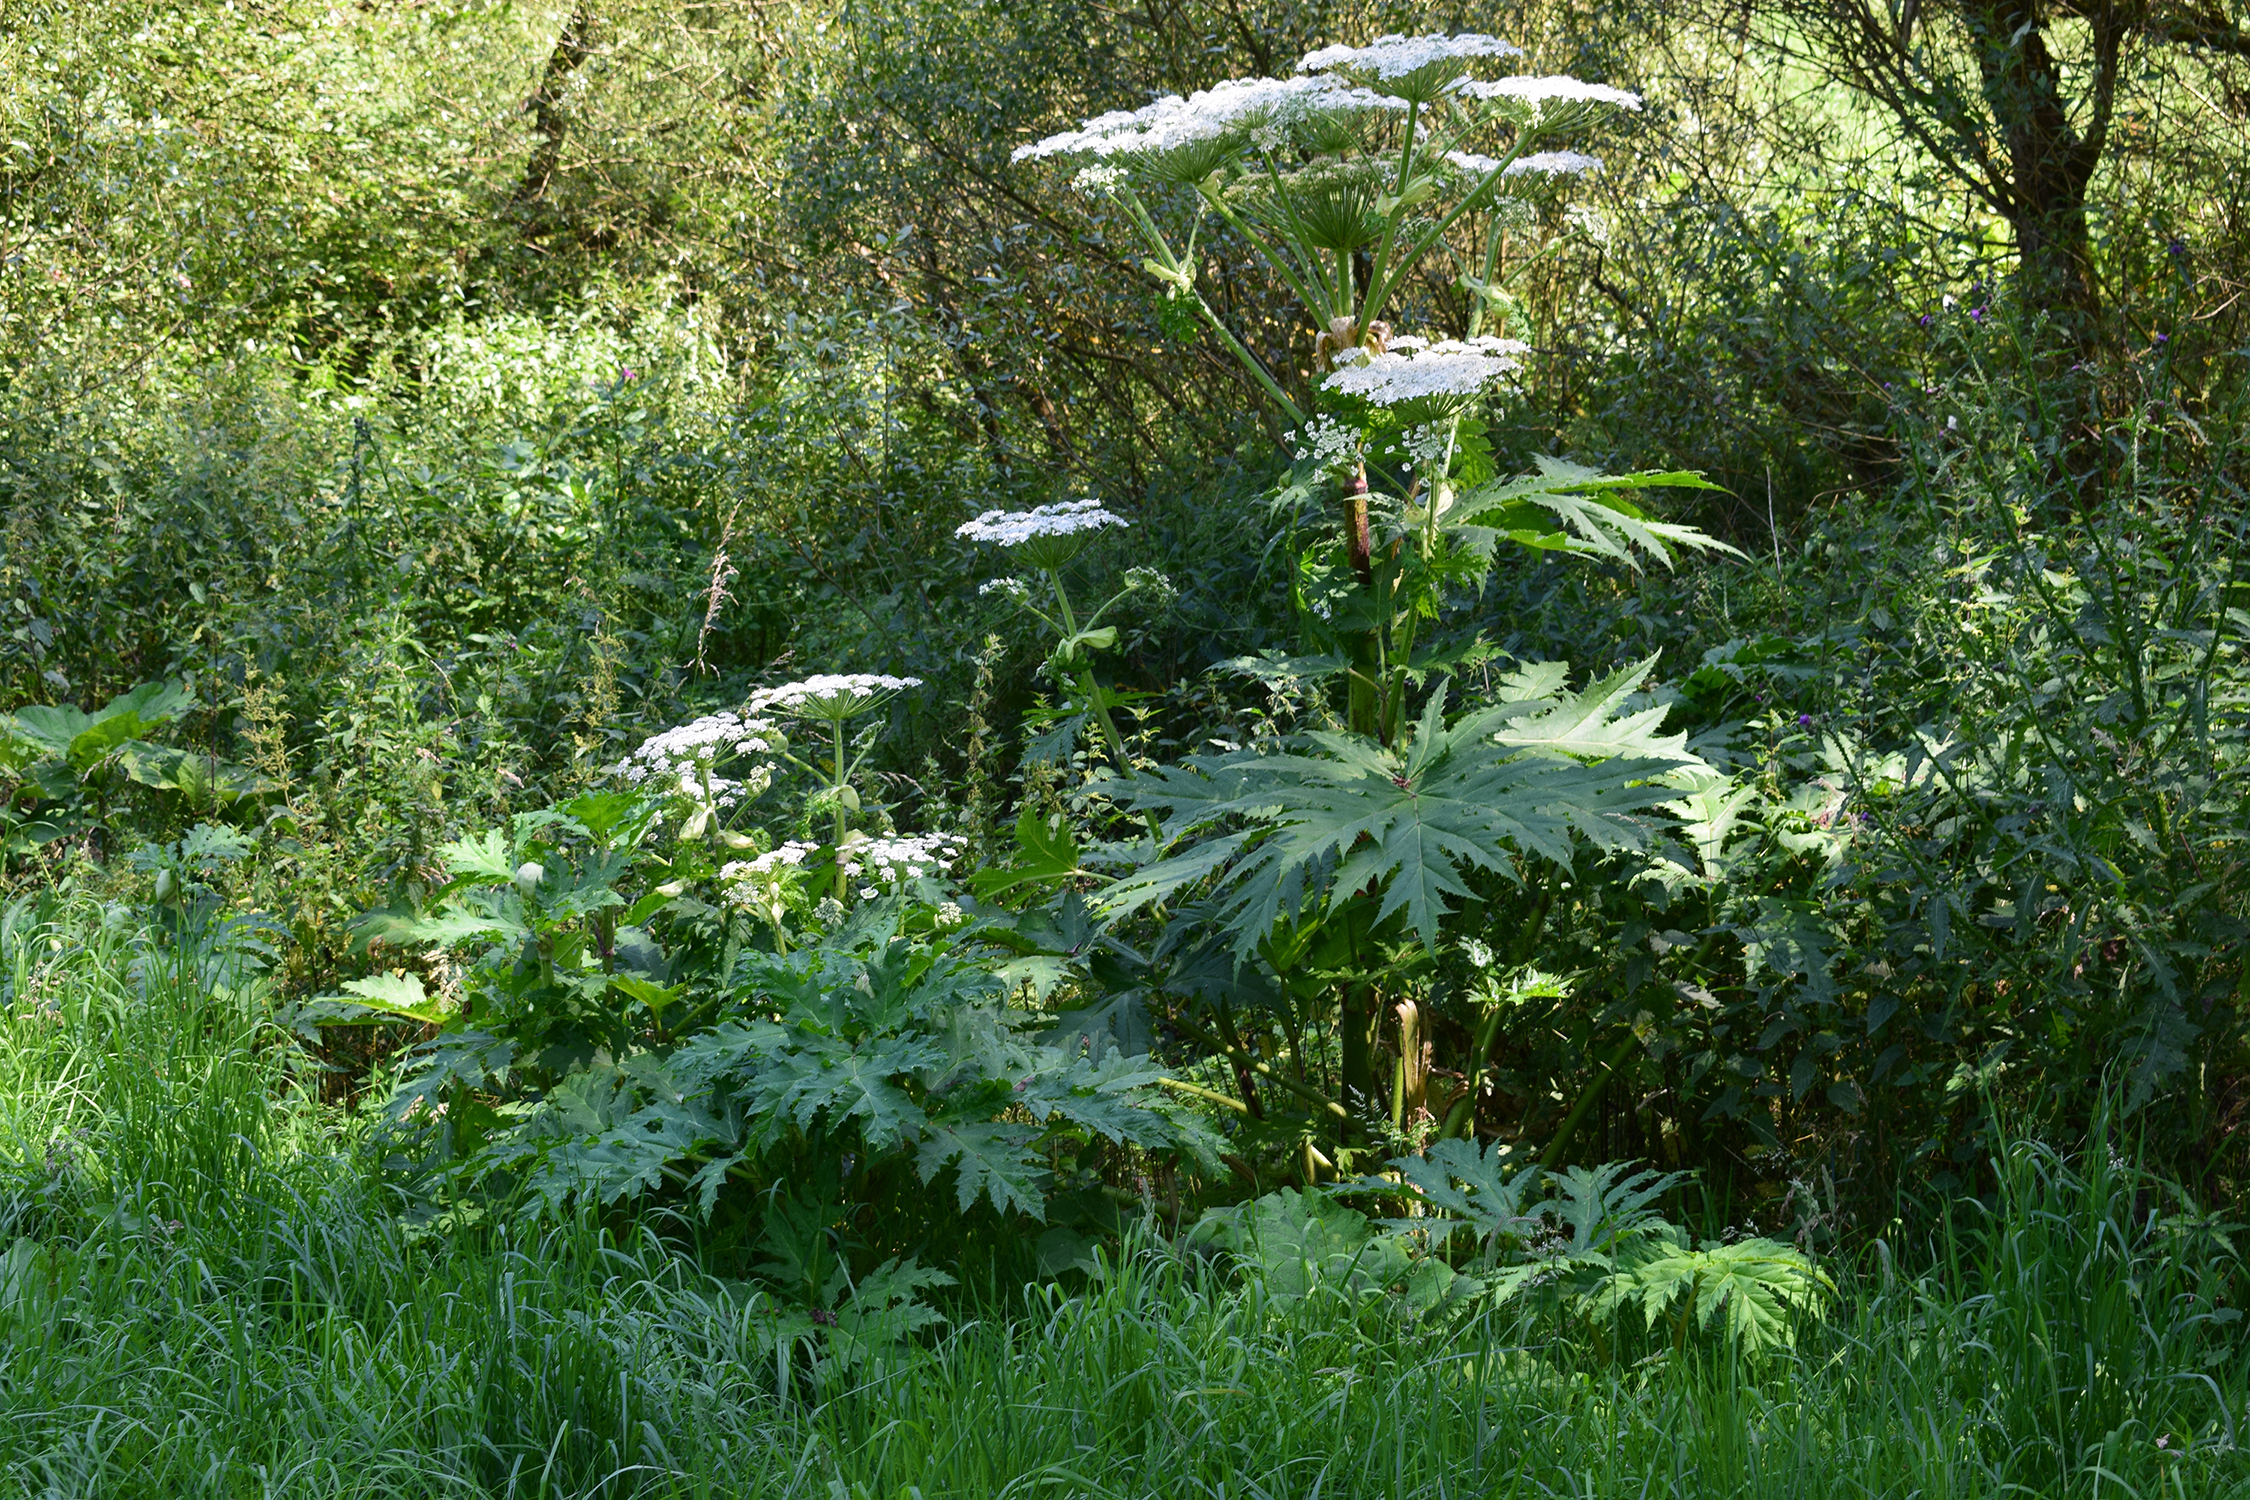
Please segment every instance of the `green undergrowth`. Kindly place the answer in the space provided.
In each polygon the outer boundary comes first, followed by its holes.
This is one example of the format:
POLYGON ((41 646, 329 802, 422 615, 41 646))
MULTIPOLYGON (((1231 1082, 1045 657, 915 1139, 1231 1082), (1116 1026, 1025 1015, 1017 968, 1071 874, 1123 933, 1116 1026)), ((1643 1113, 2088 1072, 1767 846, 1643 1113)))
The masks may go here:
POLYGON ((1399 1300, 1280 1295, 1171 1240, 1153 1220, 1102 1251, 1098 1270, 1028 1287, 963 1286, 934 1301, 946 1320, 853 1364, 812 1365, 773 1334, 772 1313, 665 1221, 419 1223, 388 1193, 354 1114, 318 1103, 318 1076, 222 943, 184 954, 117 912, 43 923, 22 904, 0 921, 0 1490, 33 1496, 993 1496, 2193 1495, 2250 1493, 2241 1442, 2247 1386, 2220 1230, 2104 1146, 2074 1160, 2021 1144, 1996 1165, 1998 1193, 1920 1231, 1904 1225, 1839 1271, 1833 1315, 1754 1362, 1694 1344, 1603 1347, 1571 1327, 1502 1315, 1417 1319, 1399 1300))

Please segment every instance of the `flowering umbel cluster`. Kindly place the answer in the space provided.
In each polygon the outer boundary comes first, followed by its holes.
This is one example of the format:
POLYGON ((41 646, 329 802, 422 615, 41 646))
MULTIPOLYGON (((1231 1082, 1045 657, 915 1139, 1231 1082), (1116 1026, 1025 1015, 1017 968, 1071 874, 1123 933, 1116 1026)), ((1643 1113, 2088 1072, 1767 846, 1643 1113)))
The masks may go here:
POLYGON ((1425 416, 1473 401, 1493 384, 1518 370, 1529 347, 1519 341, 1487 337, 1431 343, 1411 335, 1393 339, 1387 351, 1363 356, 1326 376, 1322 388, 1383 406, 1416 408, 1425 416))
MULTIPOLYGON (((1105 509, 1100 501, 1091 498, 1039 507, 1025 513, 991 509, 957 527, 956 535, 967 540, 1017 549, 1031 566, 1054 570, 1070 562, 1103 528, 1127 528, 1131 523, 1105 509)), ((998 579, 994 583, 1006 591, 998 579)))
POLYGON ((862 887, 859 894, 870 899, 884 889, 896 889, 908 880, 936 876, 948 871, 967 845, 961 837, 943 833, 903 835, 858 839, 845 845, 841 853, 846 876, 870 878, 878 884, 862 887))
POLYGON ((958 527, 955 535, 975 541, 1013 547, 1038 538, 1068 536, 1112 526, 1125 527, 1131 523, 1107 511, 1099 500, 1088 499, 1039 507, 1028 512, 987 511, 958 527))
POLYGON ((731 808, 746 798, 756 798, 771 784, 775 767, 767 761, 732 779, 716 775, 714 768, 735 758, 774 755, 783 748, 783 739, 770 721, 729 711, 708 715, 654 735, 608 772, 632 788, 659 795, 683 797, 711 810, 731 808))
POLYGON ((825 674, 754 692, 749 705, 753 713, 781 713, 813 718, 836 719, 851 717, 870 709, 897 692, 921 685, 921 679, 874 674, 825 674))

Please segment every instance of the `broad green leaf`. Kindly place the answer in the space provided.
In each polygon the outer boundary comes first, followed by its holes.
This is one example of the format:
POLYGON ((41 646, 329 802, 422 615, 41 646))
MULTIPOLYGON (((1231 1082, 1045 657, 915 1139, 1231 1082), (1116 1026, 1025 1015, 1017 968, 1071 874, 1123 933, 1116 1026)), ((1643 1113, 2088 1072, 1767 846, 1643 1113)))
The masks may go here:
POLYGON ((448 1014, 438 999, 428 996, 420 979, 411 973, 391 972, 345 981, 342 987, 351 1002, 381 1013, 429 1024, 441 1024, 448 1014))
POLYGON ((1042 885, 1065 879, 1079 872, 1080 852, 1067 820, 1057 815, 1052 822, 1027 803, 1014 824, 1018 855, 1006 865, 977 871, 969 877, 972 890, 981 898, 990 899, 1002 893, 1028 885, 1042 885))
POLYGON ((456 876, 484 878, 503 881, 512 881, 516 865, 507 835, 502 830, 494 829, 479 835, 466 835, 441 846, 437 852, 456 876))
POLYGON ((111 717, 100 717, 71 740, 66 756, 73 767, 82 773, 92 769, 122 746, 135 739, 143 724, 130 713, 111 717))
POLYGON ((607 975, 607 987, 645 1006, 661 1025, 664 1010, 679 1000, 682 992, 679 987, 660 984, 638 976, 625 974, 607 975))
POLYGON ((67 760, 73 741, 94 722, 84 712, 72 706, 54 706, 35 705, 16 710, 9 720, 12 736, 33 745, 47 756, 67 760))
POLYGON ((1542 1222, 1534 1196, 1544 1185, 1545 1173, 1516 1159, 1521 1153, 1498 1141, 1481 1153, 1474 1141, 1447 1139, 1433 1143, 1422 1156, 1394 1158, 1391 1163, 1410 1190, 1430 1206, 1471 1228, 1479 1241, 1489 1245, 1501 1239, 1528 1239, 1535 1235, 1542 1222))
POLYGON ((1533 853, 1568 866, 1580 838, 1604 848, 1646 848, 1651 814, 1673 795, 1655 779, 1681 764, 1698 764, 1678 739, 1657 736, 1658 710, 1616 719, 1610 715, 1646 672, 1645 667, 1620 673, 1579 695, 1512 701, 1446 725, 1444 687, 1433 693, 1420 720, 1398 746, 1338 732, 1308 735, 1304 754, 1201 756, 1121 784, 1116 794, 1135 808, 1167 812, 1170 838, 1208 831, 1203 843, 1119 880, 1101 898, 1109 912, 1123 914, 1209 879, 1220 918, 1234 933, 1236 953, 1247 956, 1276 924, 1303 912, 1317 872, 1332 866, 1331 889, 1383 888, 1378 922, 1400 912, 1433 951, 1441 918, 1468 892, 1462 872, 1476 867, 1515 881, 1517 857, 1533 853))
POLYGON ((950 1164, 956 1172, 956 1200, 964 1213, 983 1195, 1001 1212, 1017 1211, 1042 1221, 1046 1215, 1040 1186, 1047 1173, 1046 1165, 1025 1148, 1036 1132, 1027 1127, 1005 1123, 978 1122, 932 1127, 916 1153, 916 1169, 925 1184, 950 1164))
POLYGON ((1663 706, 1650 707, 1622 718, 1616 717, 1654 668, 1657 658, 1651 657, 1590 684, 1581 693, 1560 693, 1544 709, 1532 710, 1542 700, 1528 699, 1498 715, 1493 738, 1500 744, 1591 759, 1627 757, 1667 763, 1668 767, 1701 767, 1703 763, 1686 748, 1685 735, 1663 736, 1658 733, 1669 711, 1663 706))
POLYGON ((1538 473, 1483 487, 1461 500, 1446 517, 1447 528, 1464 533, 1464 540, 1483 556, 1489 556, 1491 540, 1502 533, 1529 547, 1588 551, 1637 567, 1644 554, 1669 567, 1675 546, 1741 555, 1737 549, 1694 528, 1655 520, 1624 496, 1625 491, 1656 488, 1720 489, 1699 475, 1686 471, 1652 471, 1612 476, 1559 458, 1537 455, 1538 473), (1561 532, 1533 521, 1534 509, 1545 511, 1561 524, 1561 532))
POLYGON ((136 718, 141 726, 154 726, 195 709, 199 702, 183 683, 156 681, 140 685, 113 699, 93 716, 98 720, 121 716, 136 718))

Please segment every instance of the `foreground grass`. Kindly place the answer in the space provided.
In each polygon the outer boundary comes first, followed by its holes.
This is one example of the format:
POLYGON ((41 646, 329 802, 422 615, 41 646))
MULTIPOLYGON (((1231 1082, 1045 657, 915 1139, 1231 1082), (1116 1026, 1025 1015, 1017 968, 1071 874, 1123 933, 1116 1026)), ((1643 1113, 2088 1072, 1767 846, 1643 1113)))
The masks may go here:
POLYGON ((2012 1166, 2000 1214, 1941 1234, 1929 1277, 1886 1276, 1881 1258, 1798 1354, 1753 1368, 1706 1356, 1609 1363, 1554 1333, 1487 1320, 1446 1332, 1337 1302, 1285 1310, 1152 1240, 1083 1289, 1036 1288, 959 1322, 940 1340, 823 1392, 778 1376, 749 1306, 648 1233, 619 1242, 588 1227, 418 1235, 402 1225, 330 1119, 289 1086, 290 1051, 262 1016, 262 997, 150 947, 130 924, 45 926, 20 907, 0 919, 0 1248, 0 1487, 33 1496, 1023 1496, 1897 1496, 2250 1494, 2250 1466, 2236 1446, 2246 1389, 2226 1314, 2209 1315, 2195 1237, 2147 1229, 2145 1189, 2102 1162, 2088 1174, 2028 1151, 2012 1166))

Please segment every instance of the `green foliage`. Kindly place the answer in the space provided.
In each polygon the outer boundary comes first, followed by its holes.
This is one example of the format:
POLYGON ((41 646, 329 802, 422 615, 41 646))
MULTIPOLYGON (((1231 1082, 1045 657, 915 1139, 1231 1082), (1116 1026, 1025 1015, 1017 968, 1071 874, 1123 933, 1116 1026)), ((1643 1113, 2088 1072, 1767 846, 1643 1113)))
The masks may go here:
POLYGON ((184 806, 214 811, 272 788, 251 771, 179 748, 151 743, 147 736, 198 707, 196 698, 183 683, 150 682, 118 696, 91 715, 71 705, 21 707, 0 724, 0 773, 14 782, 0 808, 10 852, 31 849, 61 839, 100 831, 106 838, 116 836, 105 824, 119 789, 128 784, 178 795, 184 806))
POLYGON ((1168 812, 1167 838, 1237 822, 1248 824, 1135 873, 1104 894, 1112 911, 1128 912, 1214 874, 1226 896, 1215 915, 1231 929, 1236 953, 1247 955, 1282 921, 1293 920, 1326 891, 1382 887, 1378 923, 1399 912, 1431 950, 1451 899, 1470 896, 1460 873, 1470 867, 1517 879, 1516 856, 1535 854, 1567 867, 1577 838, 1604 849, 1646 848, 1643 815, 1670 798, 1658 778, 1696 762, 1679 739, 1659 736, 1662 709, 1617 716, 1616 710, 1654 665, 1648 662, 1572 694, 1562 688, 1559 671, 1530 671, 1506 680, 1495 704, 1445 723, 1446 688, 1433 692, 1413 733, 1394 748, 1349 733, 1315 732, 1305 754, 1245 752, 1191 760, 1126 784, 1120 794, 1129 804, 1168 812))
POLYGON ((1271 1305, 1284 1312, 1308 1298, 1326 1294, 1357 1301, 1397 1292, 1409 1309, 1422 1313, 1444 1304, 1457 1281, 1451 1268, 1441 1260, 1413 1255, 1405 1238, 1377 1232, 1365 1215, 1321 1194, 1284 1189, 1233 1208, 1208 1212, 1189 1235, 1188 1243, 1209 1243, 1230 1252, 1245 1274, 1258 1278, 1271 1305))
MULTIPOLYGON (((1104 1489, 1136 1499, 1253 1482, 1278 1490, 1313 1469, 1360 1490, 1435 1494, 1533 1481, 1560 1491, 1590 1471, 1659 1489, 1691 1471, 1708 1491, 1844 1497, 1889 1488, 2097 1496, 2127 1485, 2219 1493, 2243 1483, 2241 1451, 2227 1437, 2245 1393, 2220 1227, 2175 1189, 2099 1152, 2074 1159, 2022 1145, 1997 1161, 2004 1190, 1922 1242, 1902 1238, 1840 1272, 1833 1319, 1755 1363, 1685 1354, 1621 1366, 1576 1339, 1530 1338, 1506 1307, 1438 1326, 1387 1295, 1315 1293, 1277 1306, 1257 1277, 1174 1252, 1146 1227, 1081 1278, 978 1298, 902 1261, 837 1276, 823 1217, 809 1206, 758 1248, 670 1242, 644 1228, 612 1234, 582 1219, 522 1234, 506 1221, 410 1225, 376 1191, 350 1114, 314 1103, 312 1073, 254 1005, 215 1000, 157 962, 168 941, 53 899, 0 910, 0 1328, 12 1355, 0 1394, 0 1468, 29 1482, 115 1495, 219 1495, 256 1485, 258 1464, 288 1464, 309 1496, 506 1491, 510 1474, 542 1476, 551 1490, 826 1497, 831 1480, 875 1494, 987 1495, 1099 1469, 1104 1489), (775 1290, 800 1272, 834 1288, 831 1302, 775 1290), (1492 1437, 1522 1430, 1549 1434, 1530 1447, 1492 1437)), ((1304 1201, 1289 1222, 1337 1224, 1327 1205, 1304 1201)))
POLYGON ((576 1193, 606 1203, 676 1184, 710 1214, 730 1176, 762 1194, 786 1186, 810 1162, 852 1161, 841 1174, 866 1198, 898 1191, 910 1165, 916 1185, 950 1177, 953 1203, 964 1214, 982 1200, 999 1212, 1044 1220, 1056 1154, 1094 1140, 1210 1158, 1206 1135, 1155 1091, 1165 1072, 1148 1058, 1094 1057, 1041 1044, 1026 1033, 1037 1021, 1007 1006, 1005 989, 975 951, 929 928, 928 912, 895 906, 871 909, 820 944, 783 956, 744 953, 732 977, 733 1001, 714 1025, 664 1054, 634 1054, 568 1076, 481 1165, 488 1169, 528 1168, 527 1186, 552 1202, 576 1193))

